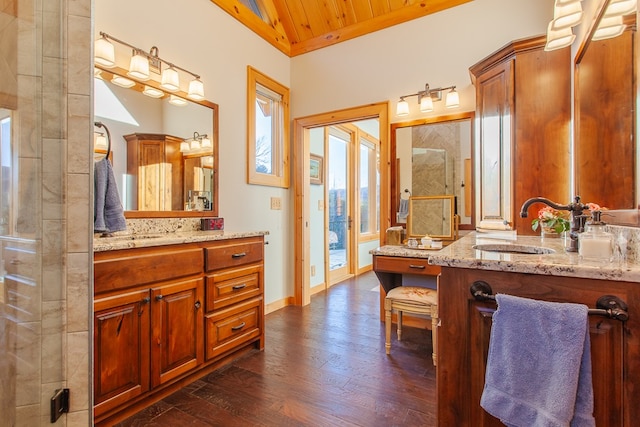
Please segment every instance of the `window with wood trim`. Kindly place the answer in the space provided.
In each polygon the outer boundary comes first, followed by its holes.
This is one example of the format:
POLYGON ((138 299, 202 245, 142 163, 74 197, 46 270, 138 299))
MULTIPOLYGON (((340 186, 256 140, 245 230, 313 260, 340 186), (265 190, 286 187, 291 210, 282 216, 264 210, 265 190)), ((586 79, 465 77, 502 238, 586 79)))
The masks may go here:
POLYGON ((247 183, 254 184, 288 188, 290 184, 289 147, 289 89, 251 67, 248 67, 247 102, 247 156, 247 183))

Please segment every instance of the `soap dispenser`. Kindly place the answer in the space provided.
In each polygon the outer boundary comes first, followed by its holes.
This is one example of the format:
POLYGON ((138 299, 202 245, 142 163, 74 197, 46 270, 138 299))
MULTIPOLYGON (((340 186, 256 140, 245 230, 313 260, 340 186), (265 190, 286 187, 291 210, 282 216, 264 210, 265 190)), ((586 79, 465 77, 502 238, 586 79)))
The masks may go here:
POLYGON ((605 230, 605 223, 601 221, 601 211, 593 211, 591 219, 586 223, 584 232, 579 234, 579 255, 581 259, 589 260, 599 262, 611 262, 613 254, 613 235, 605 230))

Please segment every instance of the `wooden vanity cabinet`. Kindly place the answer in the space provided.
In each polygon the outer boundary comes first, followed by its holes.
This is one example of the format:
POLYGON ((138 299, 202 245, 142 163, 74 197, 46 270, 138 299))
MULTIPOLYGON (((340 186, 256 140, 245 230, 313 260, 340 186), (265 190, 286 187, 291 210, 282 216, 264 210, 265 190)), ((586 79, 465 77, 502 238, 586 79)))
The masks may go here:
POLYGON ((475 177, 477 221, 501 222, 506 220, 520 234, 532 234, 531 219, 536 212, 531 212, 528 218, 520 218, 519 213, 523 202, 531 197, 542 196, 562 204, 572 202, 567 199, 566 189, 570 180, 571 64, 570 49, 564 49, 545 52, 546 36, 541 36, 512 42, 470 67, 470 75, 476 90, 476 111, 475 152, 477 168, 475 177))
POLYGON ((207 360, 217 357, 234 348, 245 343, 257 341, 260 349, 264 348, 264 313, 263 290, 264 286, 263 255, 263 238, 248 238, 243 240, 219 242, 205 248, 206 266, 206 292, 207 296, 206 313, 206 356, 207 360))
POLYGON ((225 240, 99 252, 94 253, 94 418, 96 425, 111 425, 153 402, 154 396, 177 389, 254 347, 264 349, 263 268, 263 236, 225 240))
POLYGON ((94 301, 94 399, 96 416, 125 404, 134 398, 195 368, 204 361, 203 311, 204 291, 204 282, 201 274, 203 261, 202 250, 196 247, 179 249, 162 247, 151 249, 134 249, 110 253, 104 252, 97 254, 94 270, 96 278, 96 295, 94 301), (101 279, 119 275, 122 280, 106 283, 101 279), (193 262, 180 263, 187 258, 193 262))
POLYGON ((593 309, 598 298, 604 295, 615 295, 628 303, 629 320, 625 322, 596 315, 589 316, 596 426, 633 426, 640 417, 640 391, 636 386, 640 381, 640 319, 634 315, 640 308, 640 287, 634 283, 575 278, 443 267, 438 291, 440 323, 438 346, 437 392, 438 400, 438 426, 464 425, 483 426, 504 426, 501 422, 482 409, 479 404, 483 389, 493 313, 497 308, 495 302, 479 302, 473 298, 469 289, 474 281, 481 280, 489 283, 494 294, 501 293, 548 301, 582 303, 593 309))

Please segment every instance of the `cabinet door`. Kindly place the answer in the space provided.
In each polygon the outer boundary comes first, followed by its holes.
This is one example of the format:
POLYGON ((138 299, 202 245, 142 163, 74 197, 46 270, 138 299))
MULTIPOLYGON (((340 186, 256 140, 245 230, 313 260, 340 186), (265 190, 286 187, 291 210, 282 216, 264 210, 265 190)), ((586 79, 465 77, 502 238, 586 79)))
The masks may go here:
POLYGON ((479 157, 478 163, 479 167, 476 173, 476 184, 477 216, 482 224, 493 223, 512 222, 511 201, 512 187, 511 156, 512 134, 513 92, 513 66, 512 61, 506 61, 477 77, 476 83, 476 95, 477 103, 476 110, 477 134, 475 151, 479 157))
POLYGON ((150 317, 149 290, 127 293, 112 297, 99 298, 94 301, 94 393, 95 415, 98 416, 140 395, 149 389, 149 321, 150 317))
POLYGON ((203 296, 204 282, 202 278, 179 281, 156 287, 151 290, 152 306, 152 338, 151 349, 152 371, 151 375, 153 388, 185 373, 203 363, 204 357, 204 317, 203 296))

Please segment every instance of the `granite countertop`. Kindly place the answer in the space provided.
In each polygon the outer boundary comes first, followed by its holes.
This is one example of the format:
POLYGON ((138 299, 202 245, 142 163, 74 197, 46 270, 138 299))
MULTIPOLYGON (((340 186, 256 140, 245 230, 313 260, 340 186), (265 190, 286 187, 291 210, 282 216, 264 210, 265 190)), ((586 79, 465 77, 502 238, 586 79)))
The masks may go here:
POLYGON ((562 239, 544 239, 533 236, 518 236, 516 240, 487 239, 473 232, 448 246, 436 251, 410 249, 403 246, 383 246, 370 252, 375 255, 423 258, 429 258, 429 264, 451 267, 561 276, 620 281, 640 282, 640 263, 628 261, 605 263, 594 262, 580 259, 577 253, 565 252, 562 239), (476 244, 525 245, 553 249, 555 253, 545 254, 524 254, 484 251, 473 249, 476 244))
POLYGON ((220 240, 268 235, 269 231, 240 232, 220 231, 189 231, 185 232, 152 233, 126 234, 116 235, 112 237, 94 237, 93 244, 93 252, 99 252, 126 249, 169 245, 220 240))

